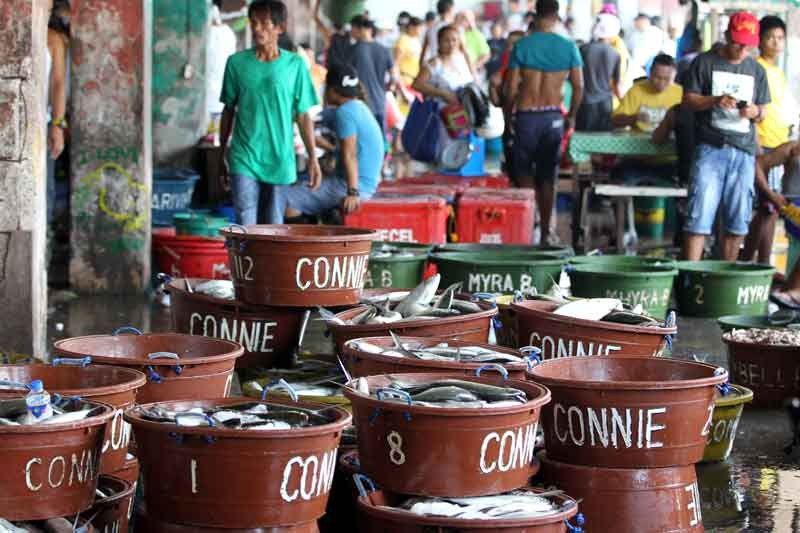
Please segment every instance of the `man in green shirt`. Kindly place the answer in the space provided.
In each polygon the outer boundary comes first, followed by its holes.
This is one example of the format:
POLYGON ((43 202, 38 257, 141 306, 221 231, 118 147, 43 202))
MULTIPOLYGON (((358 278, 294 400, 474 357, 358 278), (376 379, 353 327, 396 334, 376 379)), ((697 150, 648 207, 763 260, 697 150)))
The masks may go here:
POLYGON ((237 222, 244 225, 257 224, 261 212, 266 218, 269 198, 274 185, 294 184, 297 175, 294 145, 294 122, 298 125, 309 158, 308 169, 310 187, 315 190, 321 182, 321 171, 315 155, 315 145, 312 120, 308 113, 309 108, 318 103, 308 68, 299 55, 278 48, 278 39, 284 30, 287 18, 287 7, 279 0, 255 0, 250 4, 248 12, 255 47, 232 55, 227 61, 220 100, 225 104, 221 120, 220 138, 223 149, 223 168, 221 172, 224 188, 232 186, 237 222), (228 141, 233 129, 233 138, 228 146, 228 141))

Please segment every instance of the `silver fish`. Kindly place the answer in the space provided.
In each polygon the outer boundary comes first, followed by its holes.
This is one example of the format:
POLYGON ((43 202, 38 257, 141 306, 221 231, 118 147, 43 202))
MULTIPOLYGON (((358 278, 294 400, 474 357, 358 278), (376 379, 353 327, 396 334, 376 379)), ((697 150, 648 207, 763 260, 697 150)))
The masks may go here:
POLYGON ((480 312, 483 310, 478 304, 464 300, 454 299, 451 304, 451 308, 459 311, 465 314, 475 313, 480 312))
POLYGON ((346 325, 346 322, 344 321, 329 310, 321 306, 317 306, 318 311, 323 321, 332 323, 336 325, 346 325))
POLYGON ((455 386, 443 386, 441 387, 433 387, 412 395, 412 399, 416 401, 435 402, 451 401, 452 402, 471 402, 481 400, 478 396, 463 388, 455 386))
POLYGON ((419 308, 428 306, 433 299, 440 284, 441 275, 437 273, 433 276, 425 280, 421 283, 405 298, 400 302, 394 310, 399 313, 404 317, 409 316, 417 312, 419 308))

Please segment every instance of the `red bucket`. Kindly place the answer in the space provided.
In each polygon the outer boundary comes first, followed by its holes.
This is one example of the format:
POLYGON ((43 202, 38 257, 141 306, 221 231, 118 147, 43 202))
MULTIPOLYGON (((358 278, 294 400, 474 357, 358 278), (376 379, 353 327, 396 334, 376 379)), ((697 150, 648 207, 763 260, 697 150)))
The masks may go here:
POLYGON ((229 258, 223 239, 192 236, 175 235, 175 228, 161 228, 152 230, 153 239, 152 246, 157 271, 165 273, 173 277, 191 277, 215 279, 230 279, 229 258))
POLYGON ((82 515, 100 532, 127 533, 129 528, 129 522, 133 508, 133 503, 136 484, 113 476, 100 476, 97 490, 105 492, 107 496, 97 499, 92 507, 82 515))

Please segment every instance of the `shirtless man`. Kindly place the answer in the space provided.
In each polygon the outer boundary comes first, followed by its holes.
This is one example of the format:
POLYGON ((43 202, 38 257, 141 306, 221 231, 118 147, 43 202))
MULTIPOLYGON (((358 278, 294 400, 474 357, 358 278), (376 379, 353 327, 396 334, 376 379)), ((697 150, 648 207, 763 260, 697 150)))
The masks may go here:
POLYGON ((558 2, 554 0, 536 0, 536 30, 516 44, 511 55, 504 110, 507 118, 512 117, 514 133, 510 173, 518 187, 535 188, 537 205, 540 215, 542 244, 549 244, 553 238, 551 221, 555 202, 555 186, 563 136, 572 126, 583 96, 582 60, 575 42, 559 34, 558 2), (568 77, 574 89, 567 117, 562 114, 562 87, 568 77))

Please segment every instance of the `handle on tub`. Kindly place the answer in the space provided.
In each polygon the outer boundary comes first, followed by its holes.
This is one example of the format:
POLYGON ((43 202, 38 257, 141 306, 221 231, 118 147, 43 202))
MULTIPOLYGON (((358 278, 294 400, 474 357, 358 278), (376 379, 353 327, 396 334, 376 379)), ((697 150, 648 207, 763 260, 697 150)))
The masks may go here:
POLYGON ((142 331, 132 326, 122 326, 113 331, 111 335, 116 336, 122 333, 132 333, 136 335, 143 335, 142 331))
MULTIPOLYGON (((405 391, 392 388, 380 388, 376 390, 376 398, 381 401, 393 399, 397 399, 405 401, 409 407, 412 405, 413 401, 410 394, 405 391)), ((406 421, 411 421, 412 417, 410 412, 407 411, 402 414, 406 421)), ((374 422, 374 417, 376 417, 379 411, 377 407, 370 420, 374 422)))
MULTIPOLYGON (((731 387, 729 381, 725 381, 724 383, 719 384, 716 386, 720 393, 724 396, 728 395, 731 391, 731 387)), ((727 372, 723 367, 717 367, 714 372, 714 376, 721 376, 727 372)))
POLYGON ((66 366, 72 366, 85 367, 92 363, 92 359, 90 356, 86 356, 82 358, 53 358, 51 362, 52 367, 63 365, 66 366))
POLYGON ((538 365, 542 363, 542 351, 540 348, 533 346, 526 346, 519 349, 523 356, 526 362, 528 369, 529 370, 538 365))
POLYGON ((263 389, 261 397, 262 401, 266 399, 266 396, 270 390, 279 389, 285 390, 292 400, 292 401, 297 402, 299 401, 299 396, 296 391, 285 379, 281 378, 271 384, 267 386, 263 389))
POLYGON ((483 301, 491 304, 496 307, 496 297, 494 294, 483 292, 477 292, 472 295, 472 301, 476 302, 483 301))
POLYGON ((582 513, 578 513, 575 517, 576 526, 574 526, 566 520, 564 522, 567 528, 570 533, 584 533, 583 527, 586 522, 584 515, 582 513))
POLYGON ((353 481, 356 487, 360 497, 366 497, 369 493, 377 491, 377 489, 373 481, 369 477, 365 475, 360 473, 353 474, 353 481))
MULTIPOLYGON (((148 360, 163 359, 180 360, 180 356, 176 353, 172 352, 160 351, 162 352, 152 352, 147 355, 148 360)), ((176 375, 181 375, 184 368, 180 365, 176 365, 172 368, 176 375)))
POLYGON ((234 229, 240 229, 243 234, 247 234, 248 232, 246 226, 234 223, 229 225, 229 231, 234 232, 234 229))
POLYGON ((506 368, 499 364, 495 363, 491 363, 489 364, 483 365, 476 369, 475 373, 477 377, 480 377, 482 372, 485 370, 494 370, 500 373, 505 381, 508 379, 508 372, 506 368))

